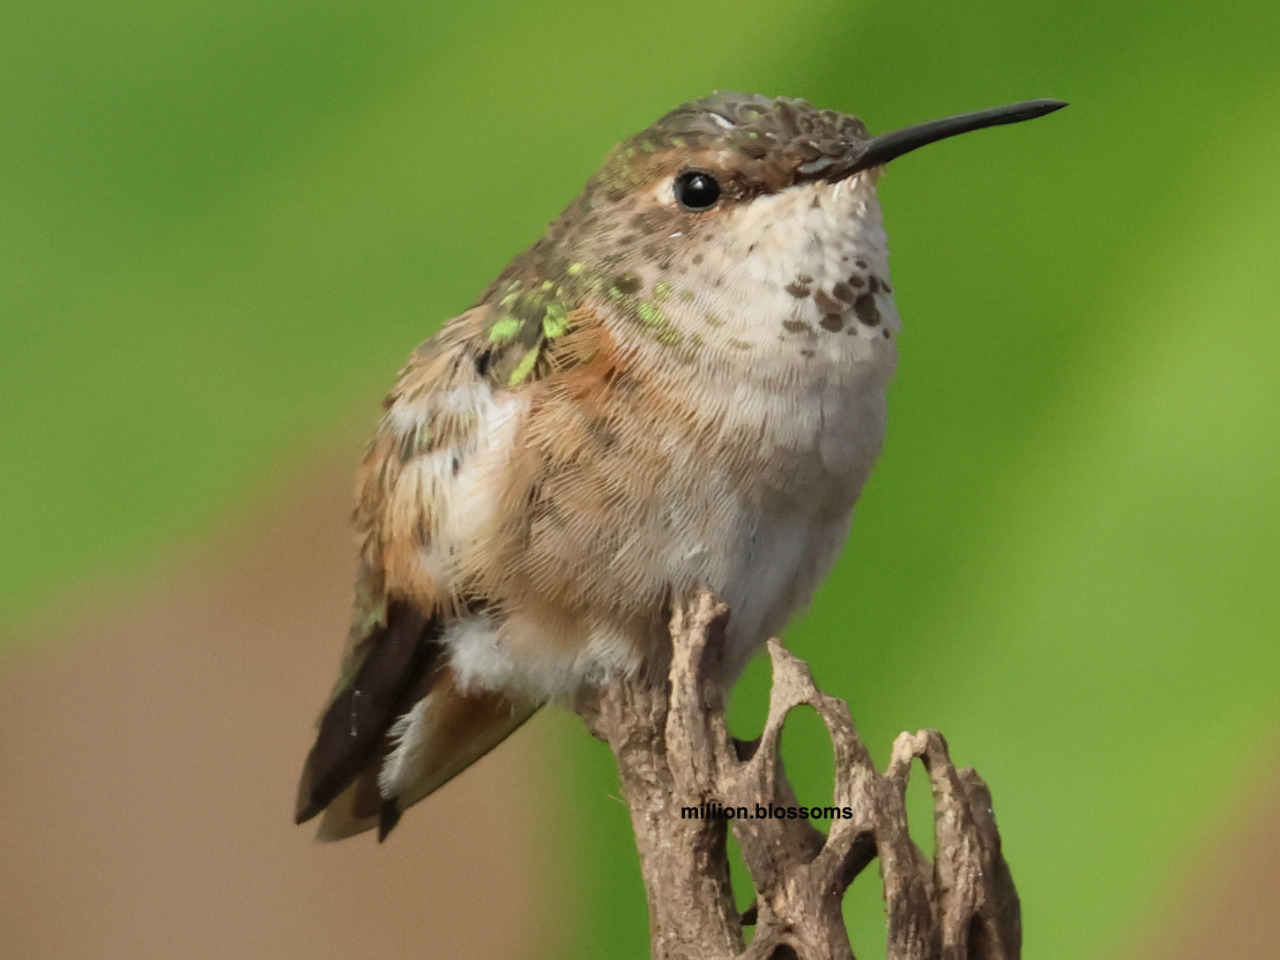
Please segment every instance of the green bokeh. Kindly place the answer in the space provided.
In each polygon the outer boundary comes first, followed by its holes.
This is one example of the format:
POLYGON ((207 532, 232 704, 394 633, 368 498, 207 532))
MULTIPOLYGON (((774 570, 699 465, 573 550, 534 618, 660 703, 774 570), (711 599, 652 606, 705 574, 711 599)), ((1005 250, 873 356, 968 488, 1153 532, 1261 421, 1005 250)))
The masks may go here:
MULTIPOLYGON (((1280 720, 1280 242, 1278 6, 1253 0, 1221 12, 1197 2, 1034 4, 674 4, 304 4, 288 0, 183 4, 7 1, 0 51, 0 595, 6 645, 103 569, 145 576, 169 545, 210 531, 253 490, 332 438, 335 423, 355 438, 409 348, 470 299, 566 203, 611 144, 681 101, 715 88, 790 94, 861 114, 874 129, 1037 95, 1067 98, 1071 109, 1026 126, 965 137, 900 160, 882 185, 904 332, 887 449, 860 508, 851 550, 790 638, 826 688, 848 698, 878 758, 899 729, 937 725, 990 782, 1023 899, 1030 954, 1063 959, 1103 952, 1179 888, 1176 873, 1193 832, 1221 819, 1280 720)), ((584 955, 645 956, 646 921, 628 828, 603 748, 565 732, 583 776, 563 821, 595 855, 579 869, 574 947, 584 955)), ((803 789, 820 790, 829 753, 810 723, 788 734, 791 767, 803 789)), ((851 911, 862 956, 876 955, 875 900, 859 893, 851 911)), ((737 697, 735 720, 752 725, 766 677, 755 667, 737 697)))

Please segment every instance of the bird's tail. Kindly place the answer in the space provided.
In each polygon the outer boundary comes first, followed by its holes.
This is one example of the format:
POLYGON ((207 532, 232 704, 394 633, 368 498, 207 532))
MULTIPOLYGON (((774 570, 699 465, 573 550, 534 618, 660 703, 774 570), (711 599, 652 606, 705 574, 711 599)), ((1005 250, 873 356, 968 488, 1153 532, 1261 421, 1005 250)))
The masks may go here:
POLYGON ((452 668, 445 662, 435 623, 406 606, 398 605, 389 610, 386 625, 375 630, 355 654, 348 675, 322 717, 317 736, 300 780, 295 819, 299 824, 323 812, 317 836, 323 840, 337 840, 377 827, 380 840, 392 829, 405 809, 430 794, 492 749, 536 711, 538 704, 518 703, 493 692, 459 690, 452 668))

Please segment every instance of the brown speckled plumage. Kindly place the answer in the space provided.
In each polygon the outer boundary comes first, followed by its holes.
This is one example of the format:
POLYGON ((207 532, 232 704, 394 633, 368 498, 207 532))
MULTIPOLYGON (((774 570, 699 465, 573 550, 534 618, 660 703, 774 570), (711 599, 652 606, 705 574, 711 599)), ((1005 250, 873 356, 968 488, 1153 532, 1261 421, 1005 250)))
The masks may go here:
POLYGON ((725 94, 684 105, 614 149, 580 195, 531 247, 504 269, 475 304, 417 349, 401 374, 359 473, 356 515, 361 555, 346 664, 303 775, 297 810, 299 821, 325 810, 320 835, 335 839, 379 824, 384 835, 403 811, 491 748, 542 704, 624 672, 663 670, 671 600, 702 584, 732 608, 722 680, 729 685, 755 649, 807 601, 838 553, 883 437, 886 389, 896 363, 897 314, 889 291, 886 242, 874 186, 881 169, 866 159, 878 145, 858 119, 789 99, 725 94), (690 176, 711 178, 716 189, 710 206, 686 203, 682 192, 690 176))

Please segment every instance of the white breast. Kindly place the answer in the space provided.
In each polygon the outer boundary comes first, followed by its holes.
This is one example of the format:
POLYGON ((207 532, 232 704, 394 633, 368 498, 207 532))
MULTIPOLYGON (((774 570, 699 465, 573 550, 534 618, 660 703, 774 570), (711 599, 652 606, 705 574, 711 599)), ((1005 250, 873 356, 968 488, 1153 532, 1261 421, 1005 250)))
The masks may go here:
POLYGON ((767 428, 759 432, 757 476, 772 472, 780 482, 760 488, 741 468, 705 471, 695 492, 688 492, 679 509, 705 520, 701 528, 686 526, 663 553, 665 574, 673 584, 705 584, 732 608, 723 681, 728 685, 765 640, 780 633, 793 612, 806 605, 836 559, 847 536, 855 502, 881 448, 885 426, 884 390, 871 379, 861 390, 816 392, 783 404, 760 399, 753 403, 770 406, 767 428))
MULTIPOLYGON (((723 680, 727 686, 767 638, 780 632, 794 611, 806 604, 838 555, 848 532, 854 505, 884 441, 885 391, 895 368, 899 322, 887 284, 887 252, 878 205, 870 182, 861 177, 839 184, 797 188, 753 201, 720 243, 704 247, 703 265, 721 282, 701 282, 687 275, 667 283, 662 309, 698 350, 675 363, 670 344, 632 322, 620 322, 612 331, 640 375, 671 395, 685 397, 696 429, 662 433, 656 424, 654 440, 671 460, 650 501, 619 515, 617 527, 626 533, 618 553, 591 557, 605 582, 653 599, 704 585, 732 607, 723 680), (829 293, 858 270, 877 311, 875 324, 851 321, 836 332, 823 325, 825 299, 788 291, 788 285, 829 293)), ((540 698, 570 697, 582 682, 639 667, 640 653, 625 639, 628 624, 613 624, 602 614, 587 644, 570 648, 552 638, 516 645, 503 638, 523 631, 477 619, 461 624, 446 637, 461 684, 513 691, 540 698)), ((637 264, 644 291, 660 285, 652 264, 637 264)))
POLYGON ((755 200, 704 251, 703 264, 717 281, 702 284, 682 312, 681 330, 696 329, 706 345, 691 369, 676 369, 661 347, 637 338, 632 344, 658 379, 667 376, 672 391, 697 383, 696 409, 719 439, 740 444, 740 462, 705 468, 696 488, 685 491, 683 508, 690 516, 713 518, 719 529, 690 527, 663 553, 671 583, 701 582, 732 607, 725 681, 729 684, 764 640, 780 632, 793 612, 807 603, 837 557, 849 531, 854 505, 883 443, 886 417, 885 391, 896 367, 899 319, 888 284, 887 244, 872 181, 860 176, 837 184, 813 184, 755 200), (823 326, 824 308, 831 310, 838 285, 856 274, 875 309, 875 324, 859 322, 850 300, 840 303, 849 319, 837 333, 823 326), (759 477, 772 477, 769 489, 758 489, 759 477))

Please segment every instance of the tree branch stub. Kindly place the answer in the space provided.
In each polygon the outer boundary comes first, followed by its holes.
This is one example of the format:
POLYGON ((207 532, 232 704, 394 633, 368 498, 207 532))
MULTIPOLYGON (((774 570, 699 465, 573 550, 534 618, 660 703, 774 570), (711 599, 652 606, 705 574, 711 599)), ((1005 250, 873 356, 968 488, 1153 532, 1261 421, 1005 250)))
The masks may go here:
POLYGON ((1004 860, 988 790, 975 771, 953 767, 943 735, 930 729, 897 737, 886 772, 877 771, 843 701, 819 691, 806 664, 773 639, 767 644, 773 672, 768 718, 758 742, 748 745, 730 738, 712 665, 719 657, 729 610, 703 591, 675 611, 670 626, 674 652, 666 685, 635 677, 597 689, 580 701, 579 711, 594 735, 608 742, 617 759, 623 794, 630 808, 650 914, 651 953, 655 960, 763 960, 796 956, 800 960, 851 960, 853 955, 842 913, 842 893, 871 860, 878 857, 886 905, 887 957, 896 960, 1016 960, 1020 955, 1020 909, 1010 872, 1004 860), (834 806, 852 815, 833 819, 827 835, 802 818, 686 816, 682 811, 745 808, 750 814, 799 806, 778 758, 780 733, 789 711, 807 703, 821 716, 833 744, 835 764, 834 806), (932 863, 909 838, 905 804, 907 781, 913 759, 920 758, 930 778, 935 806, 935 857, 932 863), (755 935, 748 945, 730 884, 726 842, 730 822, 755 888, 755 935))

